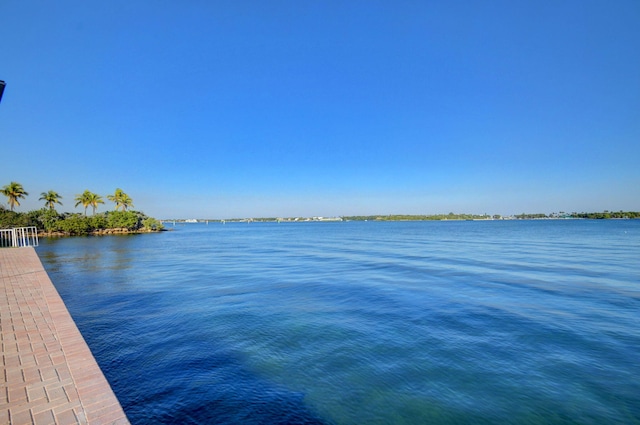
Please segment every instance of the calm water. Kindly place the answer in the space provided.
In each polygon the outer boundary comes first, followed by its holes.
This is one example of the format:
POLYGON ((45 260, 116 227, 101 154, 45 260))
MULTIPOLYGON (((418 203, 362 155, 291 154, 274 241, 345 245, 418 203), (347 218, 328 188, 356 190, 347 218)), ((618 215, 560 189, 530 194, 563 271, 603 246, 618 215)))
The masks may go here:
POLYGON ((640 423, 640 221, 563 221, 465 222, 189 224, 159 234, 42 240, 37 252, 133 424, 237 424, 461 424, 468 423, 561 424, 640 423))

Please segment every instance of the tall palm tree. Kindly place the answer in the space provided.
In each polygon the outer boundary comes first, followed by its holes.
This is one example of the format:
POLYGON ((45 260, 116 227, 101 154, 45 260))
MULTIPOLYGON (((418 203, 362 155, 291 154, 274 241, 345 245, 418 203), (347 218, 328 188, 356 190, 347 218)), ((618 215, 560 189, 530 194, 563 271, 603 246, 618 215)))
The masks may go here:
POLYGON ((101 196, 95 193, 90 192, 89 190, 85 190, 82 194, 78 194, 75 198, 76 202, 75 206, 82 204, 85 210, 84 213, 86 217, 86 211, 89 206, 93 206, 93 214, 95 214, 98 204, 105 204, 101 196))
POLYGON ((121 204, 123 208, 123 212, 127 210, 127 208, 135 206, 133 204, 132 197, 131 199, 128 195, 124 194, 122 201, 121 199, 121 204))
POLYGON ((89 205, 91 205, 93 209, 93 215, 95 215, 98 204, 104 204, 104 201, 100 195, 94 193, 90 193, 89 196, 89 205))
POLYGON ((76 202, 75 207, 76 207, 81 204, 83 205, 84 209, 84 214, 86 217, 86 210, 90 203, 89 198, 91 194, 90 190, 85 190, 82 194, 78 194, 74 199, 76 202))
POLYGON ((108 195, 107 198, 108 199, 116 204, 115 210, 122 208, 123 211, 126 211, 128 207, 133 206, 133 202, 131 198, 118 187, 115 191, 114 195, 108 195))
POLYGON ((25 198, 28 194, 24 189, 21 184, 12 181, 9 185, 5 185, 0 192, 8 198, 8 203, 10 207, 11 211, 13 211, 15 206, 20 206, 18 199, 25 198))
POLYGON ((55 205, 56 203, 61 205, 63 204, 59 201, 62 197, 56 192, 52 190, 47 191, 49 192, 42 192, 40 197, 39 200, 43 200, 45 201, 45 205, 49 207, 50 210, 55 210, 55 205))

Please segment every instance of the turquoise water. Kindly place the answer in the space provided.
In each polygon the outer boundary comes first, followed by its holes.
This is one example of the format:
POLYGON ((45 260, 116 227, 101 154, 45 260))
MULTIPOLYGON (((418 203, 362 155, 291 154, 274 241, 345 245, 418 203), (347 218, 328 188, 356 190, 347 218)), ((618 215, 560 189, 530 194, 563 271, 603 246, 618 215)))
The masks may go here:
POLYGON ((133 424, 179 423, 330 424, 460 424, 468 423, 559 424, 640 423, 640 221, 548 220, 544 221, 434 222, 254 223, 177 225, 173 231, 156 234, 42 240, 37 252, 133 424))

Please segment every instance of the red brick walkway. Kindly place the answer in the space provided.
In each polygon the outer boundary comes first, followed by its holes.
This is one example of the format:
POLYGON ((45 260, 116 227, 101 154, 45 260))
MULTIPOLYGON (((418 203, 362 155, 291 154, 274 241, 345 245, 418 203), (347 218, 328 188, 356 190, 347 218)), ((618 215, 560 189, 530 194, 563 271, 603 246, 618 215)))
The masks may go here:
POLYGON ((0 424, 92 424, 125 424, 129 423, 118 401, 61 299, 45 271, 34 249, 29 248, 0 248, 0 340, 2 372, 0 376, 0 424))

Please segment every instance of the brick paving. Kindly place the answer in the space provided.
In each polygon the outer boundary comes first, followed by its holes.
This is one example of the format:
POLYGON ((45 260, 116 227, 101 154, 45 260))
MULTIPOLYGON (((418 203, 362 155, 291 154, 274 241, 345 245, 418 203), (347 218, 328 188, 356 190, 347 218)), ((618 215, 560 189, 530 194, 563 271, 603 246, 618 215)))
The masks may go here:
POLYGON ((18 248, 0 248, 0 340, 2 373, 0 377, 0 424, 22 425, 27 424, 45 425, 50 424, 88 424, 92 425, 113 424, 129 424, 125 414, 59 295, 44 269, 33 247, 18 248))

